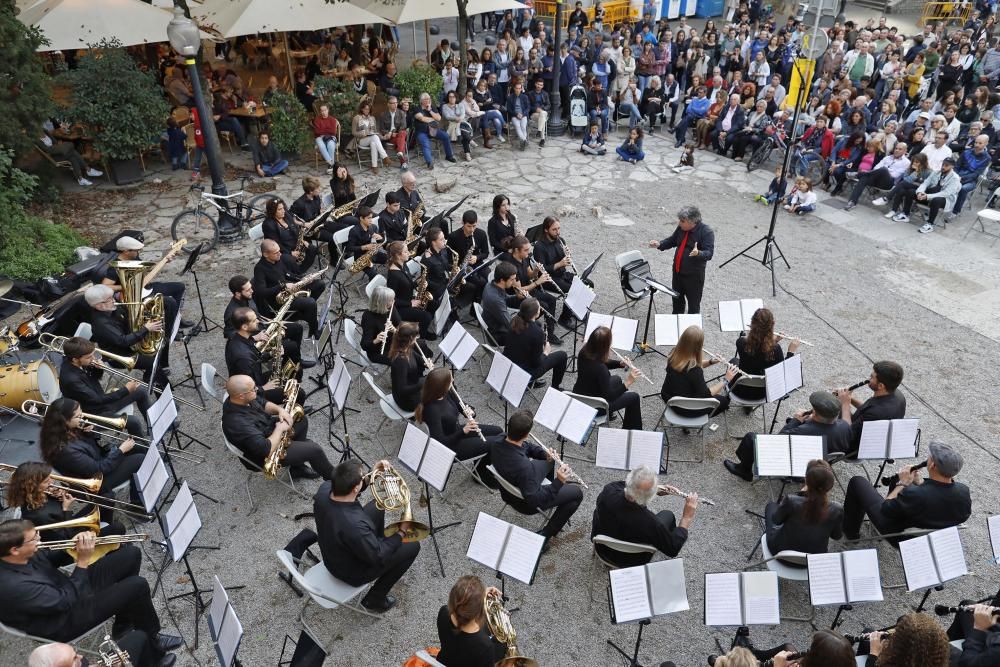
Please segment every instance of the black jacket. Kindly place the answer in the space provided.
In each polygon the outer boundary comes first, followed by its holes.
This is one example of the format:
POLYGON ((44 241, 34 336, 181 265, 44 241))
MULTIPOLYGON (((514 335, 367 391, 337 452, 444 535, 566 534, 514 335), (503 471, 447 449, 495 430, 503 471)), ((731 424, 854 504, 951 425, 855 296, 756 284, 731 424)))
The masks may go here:
MULTIPOLYGON (((366 309, 362 314, 361 323, 360 345, 372 363, 389 364, 386 354, 391 349, 393 333, 388 331, 384 347, 385 353, 382 352, 382 344, 374 342, 375 337, 384 330, 387 317, 387 314, 377 314, 366 309)), ((398 327, 401 322, 399 314, 394 307, 392 312, 393 324, 398 327)))
POLYGON ((623 381, 616 376, 611 376, 610 369, 622 368, 621 362, 614 360, 606 362, 601 362, 581 356, 577 359, 577 379, 573 389, 573 393, 602 398, 610 403, 622 395, 626 390, 623 381))
POLYGON ((394 291, 396 303, 401 307, 411 307, 411 302, 415 298, 416 284, 416 279, 410 274, 408 269, 405 267, 399 270, 388 270, 385 275, 386 279, 386 286, 394 291))
POLYGON ((393 215, 385 209, 378 214, 378 226, 382 234, 390 241, 402 241, 407 238, 408 226, 407 228, 408 214, 402 207, 393 215))
POLYGON ((59 636, 59 630, 69 625, 72 615, 83 606, 94 593, 89 580, 90 568, 75 568, 68 577, 54 567, 44 552, 38 552, 26 565, 15 565, 0 560, 0 598, 5 602, 0 607, 0 621, 35 636, 64 639, 59 636))
POLYGON ((227 440, 244 454, 248 460, 262 467, 271 447, 268 437, 273 431, 278 417, 267 414, 264 410, 266 403, 262 395, 258 394, 257 398, 248 405, 237 405, 228 400, 223 403, 222 420, 223 431, 227 440))
POLYGON ((543 266, 548 274, 554 278, 565 276, 568 271, 568 265, 555 270, 554 264, 562 260, 565 256, 565 249, 560 240, 549 240, 543 233, 533 245, 533 256, 536 261, 543 266))
POLYGON ((257 387, 262 387, 267 381, 267 376, 264 372, 262 362, 262 355, 256 348, 252 338, 245 338, 237 334, 233 336, 227 341, 225 349, 225 358, 229 377, 240 375, 246 375, 252 378, 257 387))
POLYGON ((278 262, 272 263, 262 258, 255 264, 252 279, 252 284, 255 296, 255 300, 259 300, 261 305, 265 307, 265 315, 272 315, 279 307, 276 300, 277 295, 282 291, 287 283, 299 280, 302 276, 297 264, 290 255, 282 254, 278 262))
POLYGON ((296 249, 298 242, 298 226, 291 222, 286 221, 287 226, 283 227, 273 218, 266 218, 262 224, 262 230, 264 238, 272 240, 278 243, 283 253, 290 253, 296 249))
POLYGON ((247 302, 242 302, 232 297, 229 303, 228 303, 224 312, 223 325, 223 337, 228 340, 235 334, 236 330, 232 323, 231 319, 234 312, 237 308, 243 307, 247 307, 253 310, 256 315, 260 318, 260 312, 254 300, 250 298, 247 302))
POLYGON ((868 399, 852 414, 851 425, 851 452, 859 449, 861 436, 864 421, 872 421, 896 419, 901 419, 905 417, 906 407, 906 398, 900 391, 896 391, 891 394, 883 396, 873 396, 868 399))
POLYGON ((72 364, 68 358, 64 358, 60 368, 59 377, 60 388, 63 395, 80 403, 82 411, 89 414, 108 415, 116 412, 131 394, 125 386, 106 394, 100 382, 103 375, 103 370, 92 368, 80 368, 72 364))
POLYGON ((494 253, 499 253, 503 251, 502 242, 504 238, 515 236, 516 221, 516 217, 513 213, 507 212, 507 221, 505 222, 495 215, 490 218, 488 222, 488 239, 494 253))
POLYGON ((461 412, 456 400, 450 391, 444 398, 426 404, 422 412, 422 422, 426 425, 429 435, 449 448, 454 449, 457 443, 468 436, 458 422, 461 412))
POLYGON ((532 373, 541 369, 544 356, 545 337, 538 321, 532 321, 520 334, 508 335, 504 349, 503 354, 519 367, 527 372, 532 373))
POLYGON ((812 436, 822 436, 824 440, 824 450, 826 455, 839 452, 847 453, 850 449, 850 428, 843 420, 837 419, 830 423, 825 423, 809 420, 802 422, 790 417, 781 429, 780 434, 812 436))
POLYGON ((416 350, 411 350, 408 356, 398 356, 391 360, 390 369, 392 396, 398 406, 404 410, 413 411, 419 403, 424 380, 423 373, 425 366, 418 357, 416 350))
POLYGON ((310 199, 304 193, 290 206, 289 211, 296 219, 307 223, 313 220, 319 216, 322 210, 322 201, 321 197, 317 196, 310 199))
POLYGON ((114 470, 119 464, 125 455, 118 446, 113 446, 105 453, 94 440, 87 436, 78 436, 73 439, 54 455, 52 460, 46 461, 61 474, 71 477, 80 478, 90 478, 99 474, 104 475, 114 470))
POLYGON ((372 236, 376 231, 374 226, 370 226, 367 231, 359 224, 355 224, 350 230, 345 246, 345 254, 352 257, 357 258, 364 254, 366 251, 362 249, 362 246, 372 243, 372 236))
POLYGON ((921 484, 906 486, 896 498, 884 501, 881 506, 882 517, 890 523, 889 532, 898 532, 911 527, 934 529, 941 529, 957 525, 967 520, 971 514, 971 497, 969 489, 965 484, 953 481, 950 485, 930 479, 924 479, 921 484))
POLYGON ((148 330, 144 326, 136 332, 130 332, 129 327, 122 309, 118 308, 111 312, 92 310, 91 314, 92 340, 103 350, 120 355, 129 356, 133 354, 130 348, 148 335, 148 330))
MULTIPOLYGON (((704 275, 707 262, 711 260, 714 252, 714 231, 704 223, 698 223, 690 232, 686 232, 678 226, 670 236, 660 242, 658 250, 662 251, 672 248, 678 248, 687 233, 688 238, 680 264, 680 270, 676 272, 683 275, 704 275), (696 243, 700 253, 694 257, 689 254, 696 243)), ((676 260, 676 252, 671 265, 673 271, 676 260)))
POLYGON ((490 282, 484 288, 481 299, 481 303, 483 310, 483 318, 491 334, 501 346, 506 345, 510 331, 511 316, 508 307, 518 307, 519 301, 516 296, 508 295, 506 291, 497 286, 496 283, 490 282))
POLYGON ((476 259, 476 264, 472 266, 480 266, 489 256, 487 241, 487 235, 484 230, 477 228, 471 237, 467 237, 462 229, 458 228, 451 232, 447 238, 447 245, 458 254, 460 260, 464 260, 465 257, 470 251, 476 259))
POLYGON ((519 489, 527 506, 544 509, 553 506, 557 495, 563 484, 556 478, 548 485, 541 485, 544 476, 539 477, 540 468, 533 465, 532 460, 547 460, 547 452, 534 443, 525 441, 520 448, 504 439, 493 443, 491 447, 491 462, 501 477, 519 489))
MULTIPOLYGON (((625 495, 625 481, 616 481, 606 485, 598 496, 592 523, 591 538, 599 534, 622 540, 655 546, 660 551, 672 558, 677 556, 688 537, 687 529, 671 525, 658 519, 656 515, 646 507, 629 500, 625 495)), ((624 554, 597 546, 600 554, 623 567, 642 565, 651 561, 654 554, 624 554)))
POLYGON ((828 541, 831 537, 836 540, 841 540, 844 514, 842 505, 833 501, 829 504, 827 516, 819 523, 808 523, 804 515, 805 497, 798 495, 786 495, 775 511, 772 517, 773 525, 768 527, 767 544, 772 555, 783 550, 793 550, 816 554, 826 553, 828 549, 828 541))

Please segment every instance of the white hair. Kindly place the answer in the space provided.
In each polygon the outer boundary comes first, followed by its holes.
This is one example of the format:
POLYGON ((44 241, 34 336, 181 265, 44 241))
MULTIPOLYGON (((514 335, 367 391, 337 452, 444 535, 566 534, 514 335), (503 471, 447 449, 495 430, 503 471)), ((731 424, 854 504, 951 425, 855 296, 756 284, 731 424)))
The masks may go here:
POLYGON ((655 496, 657 488, 656 481, 656 475, 653 470, 647 466, 643 465, 629 472, 625 481, 625 494, 628 499, 640 505, 644 506, 655 496))
POLYGON ((110 286, 105 285, 93 285, 84 292, 84 298, 87 304, 92 307, 104 301, 113 296, 114 292, 110 286))
POLYGON ((29 657, 28 664, 29 667, 63 667, 68 664, 72 664, 75 652, 70 645, 62 643, 52 643, 40 646, 33 650, 29 657), (68 663, 65 662, 67 658, 71 661, 68 663))

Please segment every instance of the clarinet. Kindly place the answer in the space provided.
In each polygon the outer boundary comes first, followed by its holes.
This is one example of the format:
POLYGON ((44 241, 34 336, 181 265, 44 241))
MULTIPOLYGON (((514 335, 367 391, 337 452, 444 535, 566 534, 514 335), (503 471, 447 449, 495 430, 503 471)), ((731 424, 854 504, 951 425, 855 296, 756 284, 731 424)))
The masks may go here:
MULTIPOLYGON (((896 473, 890 476, 883 476, 881 479, 882 484, 891 487, 899 483, 899 474, 896 473)), ((917 470, 927 467, 929 458, 911 467, 911 470, 917 470)))
MULTIPOLYGON (((846 390, 850 392, 856 389, 868 384, 869 380, 867 378, 848 387, 846 390)), ((810 409, 804 412, 804 416, 808 417, 814 410, 810 409)), ((836 390, 832 390, 832 392, 836 397, 840 393, 836 390)))
MULTIPOLYGON (((548 275, 548 283, 554 287, 561 297, 565 298, 566 294, 551 276, 545 272, 544 266, 540 265, 533 257, 529 255, 528 260, 530 265, 538 270, 540 275, 548 275)), ((544 288, 544 282, 540 287, 544 288)))
MULTIPOLYGON (((975 608, 976 604, 954 606, 950 606, 942 604, 936 604, 934 608, 935 614, 941 616, 962 612, 973 612, 975 608)), ((1000 607, 990 607, 991 613, 995 616, 1000 616, 1000 607)), ((978 604, 983 604, 992 599, 992 595, 979 601, 978 604)))
MULTIPOLYGON (((472 409, 463 400, 459 394, 453 383, 450 389, 453 393, 458 402, 460 408, 467 420, 473 420, 474 418, 472 409)), ((478 435, 483 442, 486 442, 486 437, 478 427, 475 430, 478 435)))
MULTIPOLYGON (((809 651, 802 651, 789 654, 790 655, 785 656, 786 663, 793 661, 798 660, 808 655, 809 651)), ((761 663, 761 667, 773 667, 775 663, 774 664, 774 659, 773 657, 761 663)))
POLYGON ((887 628, 871 632, 863 633, 857 635, 845 634, 844 637, 853 645, 865 640, 871 640, 872 636, 877 633, 882 633, 890 637, 895 631, 895 626, 890 626, 887 628))

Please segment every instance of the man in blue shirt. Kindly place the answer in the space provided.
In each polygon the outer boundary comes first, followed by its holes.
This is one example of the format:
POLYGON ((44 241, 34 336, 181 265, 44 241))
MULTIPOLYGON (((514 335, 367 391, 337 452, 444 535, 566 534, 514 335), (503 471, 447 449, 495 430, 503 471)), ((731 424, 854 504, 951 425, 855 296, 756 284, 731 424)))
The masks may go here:
POLYGON ((676 139, 675 148, 680 148, 684 143, 687 130, 689 125, 706 116, 711 103, 709 99, 706 95, 706 88, 700 85, 696 92, 696 98, 691 100, 686 107, 682 121, 675 127, 675 135, 676 139))
POLYGON ((973 147, 964 151, 958 161, 955 171, 961 179, 962 184, 961 189, 957 195, 951 214, 946 216, 947 221, 960 214, 969 193, 977 186, 979 177, 985 172, 992 160, 987 149, 989 138, 986 134, 980 134, 975 138, 973 147))

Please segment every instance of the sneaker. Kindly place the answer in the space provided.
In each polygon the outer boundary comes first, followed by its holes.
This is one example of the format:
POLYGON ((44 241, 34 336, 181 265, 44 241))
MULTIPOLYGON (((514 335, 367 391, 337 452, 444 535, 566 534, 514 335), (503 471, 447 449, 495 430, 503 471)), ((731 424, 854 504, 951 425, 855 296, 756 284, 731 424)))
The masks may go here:
POLYGON ((426 168, 427 166, 427 170, 432 171, 434 170, 434 167, 432 163, 427 163, 426 168))
POLYGON ((875 206, 882 206, 888 203, 887 199, 883 197, 878 197, 871 202, 875 206))
POLYGON ((103 171, 97 170, 93 168, 88 168, 87 173, 86 175, 92 177, 99 177, 103 175, 103 171))
POLYGON ((849 201, 846 205, 843 210, 845 211, 849 211, 856 207, 857 204, 855 202, 851 202, 849 201))
POLYGON ((400 152, 397 151, 396 156, 397 160, 401 162, 401 163, 404 162, 405 158, 404 153, 400 152))
POLYGON ((521 138, 519 146, 520 150, 525 150, 527 145, 527 141, 521 138))
POLYGON ((934 231, 934 225, 930 223, 926 223, 920 227, 918 231, 923 234, 930 233, 934 231))
POLYGON ((892 218, 896 222, 909 222, 909 216, 904 213, 898 213, 892 218))
POLYGON ((94 184, 90 181, 90 180, 81 177, 78 181, 79 186, 90 186, 94 184))
POLYGON ((470 153, 465 153, 464 156, 466 161, 472 161, 472 157, 470 153))
POLYGON ((506 143, 506 140, 502 133, 501 133, 498 138, 501 143, 506 143))
POLYGON ((539 141, 539 146, 544 148, 546 140, 544 138, 539 141))
POLYGON ((953 213, 945 213, 944 216, 944 221, 945 223, 949 223, 953 221, 957 216, 957 214, 953 213))
POLYGON ((330 176, 333 172, 333 166, 331 165, 326 169, 325 173, 330 176))
POLYGON ((474 141, 470 140, 470 147, 474 148, 478 147, 478 144, 474 141))
POLYGON ((894 219, 897 214, 898 216, 898 212, 894 210, 891 210, 886 213, 883 217, 887 219, 894 219))

